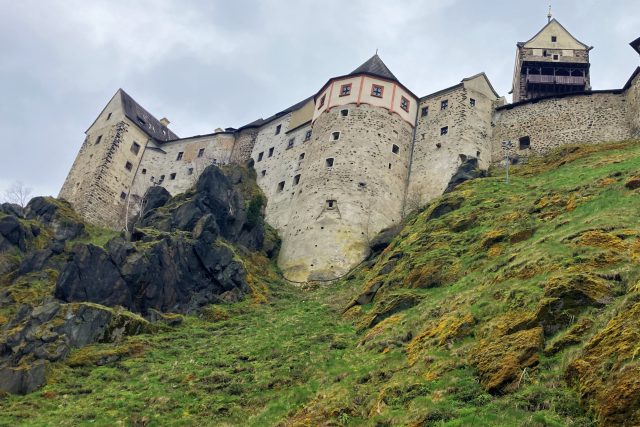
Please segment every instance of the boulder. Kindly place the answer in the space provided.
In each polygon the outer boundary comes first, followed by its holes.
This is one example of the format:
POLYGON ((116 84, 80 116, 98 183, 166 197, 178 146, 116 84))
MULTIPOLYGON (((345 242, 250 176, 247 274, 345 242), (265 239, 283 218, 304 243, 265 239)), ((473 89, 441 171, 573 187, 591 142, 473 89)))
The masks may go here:
POLYGON ((0 205, 0 213, 3 213, 9 215, 15 216, 19 218, 24 218, 24 210, 20 205, 11 203, 3 203, 1 204, 0 205))
POLYGON ((44 361, 40 360, 30 364, 26 364, 15 367, 5 366, 0 368, 0 391, 7 393, 24 395, 33 391, 39 388, 45 384, 45 366, 44 361))
POLYGON ((403 226, 399 224, 382 230, 381 232, 370 241, 370 247, 372 254, 376 254, 382 252, 393 240, 399 233, 403 226))
POLYGON ((451 192, 462 183, 469 180, 488 176, 487 172, 479 169, 478 159, 474 157, 465 157, 465 159, 451 178, 444 192, 445 194, 451 192))
POLYGON ((16 216, 11 215, 8 215, 0 217, 0 251, 4 251, 14 247, 16 247, 22 251, 26 251, 27 241, 34 236, 31 232, 31 227, 23 224, 16 216))
POLYGON ((50 197, 34 197, 28 204, 25 209, 25 214, 28 219, 33 219, 38 220, 45 226, 52 230, 54 239, 60 241, 65 241, 73 239, 84 234, 85 226, 82 221, 73 210, 68 202, 50 197))

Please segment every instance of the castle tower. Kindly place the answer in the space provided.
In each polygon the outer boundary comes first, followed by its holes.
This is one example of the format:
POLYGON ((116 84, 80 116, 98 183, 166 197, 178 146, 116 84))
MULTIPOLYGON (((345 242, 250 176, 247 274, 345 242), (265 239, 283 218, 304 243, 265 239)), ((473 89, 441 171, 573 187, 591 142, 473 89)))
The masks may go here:
POLYGON ((304 164, 298 176, 300 184, 292 195, 290 216, 284 232, 279 264, 288 279, 298 281, 335 279, 348 272, 369 255, 369 241, 381 230, 401 221, 405 189, 408 176, 413 131, 417 108, 417 97, 400 83, 376 54, 351 73, 330 79, 315 95, 312 123, 313 135, 305 150, 304 164))
POLYGON ((579 41, 573 36, 555 19, 551 19, 533 38, 526 42, 517 43, 517 52, 512 91, 514 102, 558 94, 587 91, 591 89, 590 80, 590 72, 589 53, 592 48, 579 41))
POLYGON ((145 110, 123 90, 119 89, 86 132, 86 137, 58 196, 69 201, 83 218, 94 224, 117 229, 122 227, 129 193, 147 145, 150 141, 167 141, 177 139, 177 135, 167 128, 168 121, 161 122, 145 110))

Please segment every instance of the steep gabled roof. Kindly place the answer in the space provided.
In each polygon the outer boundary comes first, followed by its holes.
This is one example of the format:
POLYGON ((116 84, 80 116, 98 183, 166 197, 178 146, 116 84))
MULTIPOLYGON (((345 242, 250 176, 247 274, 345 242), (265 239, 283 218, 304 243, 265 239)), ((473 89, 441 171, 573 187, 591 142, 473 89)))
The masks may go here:
POLYGON ((573 36, 560 22, 553 18, 539 31, 531 38, 525 42, 520 42, 516 44, 521 47, 531 42, 550 26, 556 24, 563 30, 573 38, 577 43, 581 45, 586 49, 591 49, 588 45, 580 41, 573 36))
POLYGON ((367 74, 384 78, 390 80, 394 81, 399 82, 398 80, 388 68, 381 59, 376 52, 376 54, 348 75, 367 74))
POLYGON ((180 138, 175 133, 160 123, 160 121, 153 116, 122 89, 118 89, 118 93, 120 94, 124 113, 127 118, 134 122, 137 126, 151 137, 160 142, 164 142, 180 138))

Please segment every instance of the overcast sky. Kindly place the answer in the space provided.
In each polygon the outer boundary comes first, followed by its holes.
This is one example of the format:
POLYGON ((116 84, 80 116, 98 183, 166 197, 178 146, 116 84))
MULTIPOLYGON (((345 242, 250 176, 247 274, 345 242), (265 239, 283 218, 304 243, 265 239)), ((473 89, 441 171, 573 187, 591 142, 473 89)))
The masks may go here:
MULTIPOLYGON (((84 132, 120 86, 158 118, 169 117, 172 129, 181 137, 212 132, 216 127, 238 127, 261 117, 269 116, 313 94, 332 76, 347 74, 373 55, 378 47, 381 58, 404 84, 420 97, 457 83, 463 78, 484 70, 501 96, 510 91, 516 42, 529 40, 546 22, 548 1, 538 0, 292 0, 282 1, 203 0, 0 0, 0 195, 12 181, 22 181, 37 194, 56 196, 84 138, 84 132)), ((638 56, 627 44, 640 35, 640 0, 555 0, 552 13, 578 40, 595 47, 591 53, 593 89, 621 88, 639 63, 638 56)))

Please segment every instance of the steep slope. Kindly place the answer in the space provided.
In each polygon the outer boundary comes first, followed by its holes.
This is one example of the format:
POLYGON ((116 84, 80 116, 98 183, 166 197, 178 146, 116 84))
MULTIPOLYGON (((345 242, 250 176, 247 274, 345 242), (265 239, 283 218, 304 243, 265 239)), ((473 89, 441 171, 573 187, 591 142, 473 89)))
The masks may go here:
POLYGON ((632 141, 616 144, 566 148, 517 168, 508 185, 498 168, 488 177, 467 182, 407 220, 405 226, 386 249, 336 284, 298 287, 285 283, 267 258, 250 255, 242 259, 251 282, 261 290, 243 302, 203 306, 199 315, 189 315, 174 329, 124 338, 119 344, 95 344, 73 351, 67 359, 51 365, 51 382, 28 396, 6 396, 0 403, 0 424, 21 425, 414 425, 465 426, 640 425, 640 283, 640 224, 640 143, 632 141))

